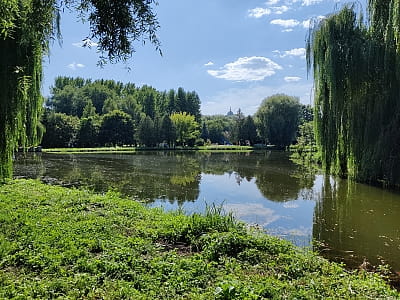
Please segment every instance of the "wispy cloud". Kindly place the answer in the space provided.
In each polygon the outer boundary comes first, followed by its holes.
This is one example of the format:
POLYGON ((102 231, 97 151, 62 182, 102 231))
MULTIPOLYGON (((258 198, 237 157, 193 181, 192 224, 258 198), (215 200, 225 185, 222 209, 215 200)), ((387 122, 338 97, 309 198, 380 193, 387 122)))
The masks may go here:
POLYGON ((288 6, 284 5, 282 6, 274 7, 272 8, 275 14, 282 14, 286 12, 290 9, 288 6))
POLYGON ((248 12, 248 16, 251 17, 256 18, 260 18, 266 15, 270 15, 272 12, 272 10, 268 8, 264 8, 258 7, 257 8, 251 9, 248 12))
POLYGON ((325 16, 317 16, 319 17, 312 18, 302 21, 301 21, 294 19, 275 19, 270 21, 270 24, 276 25, 280 26, 284 28, 282 31, 284 32, 288 32, 293 31, 294 28, 299 27, 307 29, 315 22, 317 23, 326 18, 325 16))
POLYGON ((73 70, 77 70, 79 68, 83 68, 86 66, 83 64, 74 62, 70 64, 67 66, 67 67, 73 70))
POLYGON ((293 76, 286 76, 285 78, 284 76, 284 80, 287 82, 297 82, 301 80, 301 77, 293 76))
POLYGON ((293 19, 285 19, 287 20, 281 19, 275 19, 271 21, 270 20, 270 24, 277 25, 286 28, 292 28, 297 26, 301 23, 297 20, 293 19))
POLYGON ((248 11, 248 16, 251 17, 256 18, 260 18, 267 15, 275 14, 279 15, 284 13, 288 11, 290 9, 288 6, 284 5, 280 6, 272 6, 263 8, 261 7, 257 7, 248 11))
POLYGON ((324 0, 303 0, 302 2, 302 6, 309 6, 317 4, 323 1, 324 0))
POLYGON ((254 56, 252 57, 242 57, 233 62, 226 64, 218 70, 209 70, 207 71, 211 76, 222 79, 233 81, 259 81, 264 79, 275 74, 276 70, 282 69, 282 67, 270 59, 265 57, 254 56))
POLYGON ((211 61, 210 61, 207 63, 203 65, 207 67, 209 66, 213 66, 215 64, 211 61))
POLYGON ((275 50, 272 52, 278 54, 281 58, 288 57, 298 57, 304 59, 305 59, 306 55, 306 49, 304 48, 296 48, 292 49, 284 51, 275 50))

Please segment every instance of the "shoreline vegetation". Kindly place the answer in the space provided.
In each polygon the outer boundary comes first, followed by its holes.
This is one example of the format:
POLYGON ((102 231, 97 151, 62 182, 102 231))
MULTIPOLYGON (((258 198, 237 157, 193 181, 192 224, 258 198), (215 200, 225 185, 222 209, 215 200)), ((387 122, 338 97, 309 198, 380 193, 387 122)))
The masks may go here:
POLYGON ((232 152, 248 152, 258 150, 272 150, 276 148, 272 146, 262 146, 258 147, 248 146, 224 145, 209 145, 211 146, 206 146, 184 147, 180 146, 172 147, 134 147, 124 146, 106 147, 84 148, 54 148, 42 149, 42 152, 49 153, 90 153, 116 153, 120 152, 125 153, 130 153, 144 151, 194 151, 211 152, 215 151, 232 152))
POLYGON ((27 299, 81 298, 90 299, 324 299, 329 298, 398 299, 400 294, 387 285, 384 269, 380 274, 367 272, 363 269, 346 271, 343 266, 329 262, 311 251, 297 248, 288 242, 268 235, 235 219, 217 207, 209 207, 203 215, 195 214, 189 216, 180 211, 166 212, 159 208, 149 208, 137 202, 123 198, 113 191, 102 195, 83 190, 46 185, 34 180, 10 180, 0 188, 0 299, 27 299))

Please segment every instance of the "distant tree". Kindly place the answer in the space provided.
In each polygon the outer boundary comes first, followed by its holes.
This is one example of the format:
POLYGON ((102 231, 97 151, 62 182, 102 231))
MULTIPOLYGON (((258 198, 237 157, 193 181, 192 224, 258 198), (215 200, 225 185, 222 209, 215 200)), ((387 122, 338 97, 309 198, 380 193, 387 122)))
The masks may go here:
POLYGON ((125 95, 121 101, 121 110, 130 115, 134 121, 137 126, 140 120, 141 110, 141 109, 140 105, 138 103, 134 93, 130 90, 129 94, 125 95))
POLYGON ((101 82, 96 82, 84 86, 82 89, 82 93, 88 98, 91 99, 92 102, 96 110, 96 113, 101 115, 103 112, 103 106, 107 99, 117 99, 117 95, 115 91, 110 90, 107 86, 102 85, 101 82))
POLYGON ((263 100, 256 114, 257 123, 260 135, 264 140, 279 147, 285 147, 289 145, 294 141, 299 122, 301 106, 297 97, 293 97, 282 94, 276 94, 263 100))
POLYGON ((202 124, 202 128, 200 136, 200 138, 204 140, 205 141, 207 141, 209 138, 209 133, 206 122, 203 122, 202 124))
POLYGON ((256 142, 257 138, 257 129, 254 120, 251 116, 247 116, 244 121, 243 124, 242 128, 241 133, 243 139, 250 142, 251 146, 252 145, 256 142))
POLYGON ((199 97, 197 93, 194 91, 190 92, 189 91, 186 95, 186 110, 189 114, 194 115, 197 122, 200 123, 201 119, 200 106, 201 102, 199 97))
POLYGON ((179 87, 177 92, 176 95, 176 111, 179 112, 188 112, 187 109, 187 99, 185 90, 181 87, 179 87))
POLYGON ((166 115, 162 118, 161 122, 160 133, 160 137, 162 141, 168 143, 171 147, 174 142, 175 142, 176 138, 176 131, 173 123, 171 119, 168 115, 166 115))
MULTIPOLYGON (((73 100, 77 92, 76 88, 70 85, 66 85, 61 89, 57 89, 57 93, 52 95, 47 101, 46 104, 48 106, 55 112, 71 115, 73 114, 73 100)), ((53 91, 55 90, 54 88, 53 91)))
POLYGON ((46 128, 42 141, 42 146, 46 148, 65 147, 71 147, 75 145, 79 124, 79 119, 74 116, 70 116, 63 113, 58 113, 50 112, 44 119, 43 124, 46 128))
POLYGON ((80 120, 79 129, 77 135, 77 146, 80 147, 94 147, 98 145, 98 139, 100 127, 100 123, 98 119, 98 118, 91 116, 87 118, 83 118, 80 120))
POLYGON ((155 135, 155 128, 153 120, 148 116, 144 116, 140 122, 138 128, 138 139, 140 144, 144 144, 146 146, 151 147, 155 145, 157 141, 156 142, 155 135))
POLYGON ((93 105, 92 101, 88 101, 85 106, 83 110, 82 117, 83 118, 87 118, 96 116, 96 110, 94 106, 93 105))
POLYGON ((99 140, 100 144, 105 145, 129 145, 134 143, 134 124, 132 119, 129 115, 122 111, 116 110, 103 116, 100 128, 99 135, 99 140))
POLYGON ((190 141, 194 141, 198 137, 200 133, 198 129, 199 125, 196 121, 194 116, 186 113, 187 112, 181 112, 179 113, 175 113, 171 115, 171 119, 173 123, 176 130, 176 139, 179 144, 184 145, 190 141))
POLYGON ((242 144, 242 146, 245 142, 246 138, 244 135, 243 129, 245 118, 245 117, 240 108, 239 108, 235 116, 234 121, 235 119, 234 125, 232 129, 232 134, 231 134, 233 142, 237 143, 238 144, 242 144))
POLYGON ((118 110, 118 103, 117 99, 113 98, 108 98, 103 102, 102 114, 106 114, 115 110, 118 110))
POLYGON ((224 134, 224 123, 222 119, 220 118, 217 118, 207 121, 208 137, 212 143, 214 143, 223 144, 225 139, 224 134))
POLYGON ((175 90, 172 89, 168 91, 167 98, 168 103, 167 105, 167 109, 166 113, 170 115, 175 112, 177 112, 176 98, 175 94, 175 90))

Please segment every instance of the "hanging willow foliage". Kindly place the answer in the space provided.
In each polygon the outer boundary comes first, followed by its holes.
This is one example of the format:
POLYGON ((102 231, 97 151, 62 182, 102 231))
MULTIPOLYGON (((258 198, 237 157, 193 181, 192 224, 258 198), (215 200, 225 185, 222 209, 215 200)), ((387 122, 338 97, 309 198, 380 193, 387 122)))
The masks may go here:
POLYGON ((48 52, 50 39, 60 37, 59 30, 60 10, 64 6, 77 10, 82 18, 90 23, 91 32, 84 40, 95 39, 99 42, 99 50, 102 54, 100 63, 107 61, 115 62, 128 59, 134 51, 133 42, 141 38, 150 40, 159 51, 160 44, 156 35, 158 24, 156 17, 152 10, 153 0, 121 0, 117 1, 103 0, 0 0, 0 180, 10 177, 12 173, 12 154, 18 146, 30 146, 38 143, 43 131, 39 121, 43 101, 40 92, 42 77, 42 57, 48 52))
POLYGON ((312 69, 315 83, 315 132, 325 170, 346 177, 350 177, 360 181, 373 183, 382 182, 388 185, 400 185, 400 179, 400 61, 400 0, 370 0, 368 4, 369 22, 363 22, 362 14, 357 14, 353 6, 346 6, 341 10, 321 21, 310 30, 307 42, 307 60, 308 70, 312 69))

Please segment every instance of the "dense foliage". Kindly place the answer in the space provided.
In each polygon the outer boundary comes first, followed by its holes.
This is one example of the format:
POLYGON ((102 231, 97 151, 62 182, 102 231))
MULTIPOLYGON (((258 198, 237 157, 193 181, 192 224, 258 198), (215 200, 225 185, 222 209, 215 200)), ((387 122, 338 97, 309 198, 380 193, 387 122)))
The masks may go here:
POLYGON ((138 87, 130 83, 125 84, 111 80, 87 80, 80 78, 58 77, 52 89, 52 93, 46 103, 48 109, 45 113, 43 123, 46 128, 42 145, 46 147, 65 147, 65 145, 91 147, 109 145, 136 145, 155 146, 161 143, 165 143, 171 146, 176 143, 184 144, 189 139, 195 141, 199 134, 198 129, 200 117, 200 99, 196 92, 187 92, 182 88, 165 92, 160 92, 149 86, 138 87), (80 118, 80 124, 77 128, 76 139, 72 141, 65 141, 56 145, 48 143, 49 137, 54 135, 52 127, 46 122, 53 114, 61 114, 80 118), (185 137, 182 143, 181 131, 172 123, 170 117, 176 113, 184 114, 194 122, 188 133, 191 137, 185 137), (112 115, 114 121, 110 121, 112 115))
POLYGON ((400 133, 399 129, 400 119, 400 74, 399 1, 368 0, 368 20, 364 21, 361 14, 357 15, 354 6, 346 6, 338 12, 316 24, 310 32, 307 45, 308 66, 313 70, 315 85, 315 110, 316 138, 324 166, 326 171, 354 178, 360 181, 396 185, 400 185, 400 133))
MULTIPOLYGON (((41 127, 38 121, 42 107, 42 98, 40 94, 40 88, 42 80, 42 56, 47 53, 50 39, 60 36, 59 30, 60 10, 66 7, 78 11, 82 20, 89 22, 91 31, 89 38, 95 39, 99 45, 99 50, 102 55, 101 64, 108 60, 112 62, 128 59, 134 50, 133 41, 148 39, 159 49, 159 42, 155 33, 158 27, 157 19, 152 10, 154 0, 122 1, 94 0, 68 0, 64 1, 50 0, 46 1, 38 0, 1 0, 0 5, 0 148, 0 179, 11 176, 12 170, 12 154, 18 145, 33 145, 40 139, 41 127)), ((90 39, 84 41, 89 44, 90 39)))
POLYGON ((400 297, 378 275, 369 274, 364 271, 348 273, 341 267, 311 253, 305 253, 286 242, 254 230, 249 230, 230 216, 223 216, 218 213, 218 209, 210 210, 203 216, 197 214, 186 216, 178 212, 164 212, 159 209, 147 209, 136 201, 122 199, 112 192, 102 196, 82 191, 48 186, 32 181, 12 181, 0 187, 0 221, 2 225, 0 229, 0 298, 9 299, 20 298, 52 299, 57 298, 80 299, 266 299, 323 299, 334 298, 347 299, 354 298, 387 299, 400 297))
POLYGON ((223 115, 205 116, 203 118, 203 123, 201 137, 204 141, 208 141, 211 143, 222 144, 226 144, 247 145, 245 144, 253 145, 260 140, 257 133, 257 129, 253 117, 249 115, 250 116, 245 117, 239 108, 237 114, 224 116, 223 115))
POLYGON ((294 141, 295 141, 301 114, 301 106, 298 98, 289 96, 282 94, 276 94, 263 100, 256 114, 256 117, 260 132, 260 136, 266 141, 272 144, 282 148, 290 145, 294 141))

